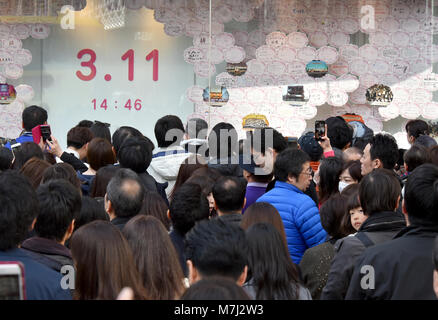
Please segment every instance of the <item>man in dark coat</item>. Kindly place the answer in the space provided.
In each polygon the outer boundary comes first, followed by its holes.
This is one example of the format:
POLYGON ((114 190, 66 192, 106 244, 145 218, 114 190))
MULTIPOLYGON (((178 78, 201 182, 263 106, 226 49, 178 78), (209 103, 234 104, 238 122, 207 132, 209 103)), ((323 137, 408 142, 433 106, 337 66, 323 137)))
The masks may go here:
POLYGON ((322 292, 321 300, 340 300, 344 299, 358 258, 365 250, 368 247, 391 240, 396 234, 406 226, 406 222, 403 216, 396 212, 399 202, 401 189, 398 181, 394 174, 390 171, 385 169, 376 169, 364 177, 360 184, 359 191, 359 196, 363 211, 368 217, 354 236, 348 236, 338 241, 335 245, 336 254, 333 260, 328 277, 327 283, 322 292))
POLYGON ((436 299, 433 287, 433 277, 434 267, 432 257, 433 253, 434 241, 438 233, 438 191, 435 186, 438 179, 438 168, 431 164, 424 164, 414 170, 408 178, 405 191, 405 197, 403 203, 403 212, 406 217, 408 227, 397 234, 394 240, 369 248, 358 259, 347 293, 346 299, 423 299, 436 299))

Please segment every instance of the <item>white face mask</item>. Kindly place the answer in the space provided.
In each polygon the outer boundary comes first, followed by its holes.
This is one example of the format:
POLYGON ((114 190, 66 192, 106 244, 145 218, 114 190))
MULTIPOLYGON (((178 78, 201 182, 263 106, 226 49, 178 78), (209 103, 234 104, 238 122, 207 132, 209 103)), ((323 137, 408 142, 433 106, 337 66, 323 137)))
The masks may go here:
POLYGON ((339 188, 338 186, 339 192, 342 192, 344 188, 346 188, 349 184, 343 181, 340 181, 339 184, 339 188))

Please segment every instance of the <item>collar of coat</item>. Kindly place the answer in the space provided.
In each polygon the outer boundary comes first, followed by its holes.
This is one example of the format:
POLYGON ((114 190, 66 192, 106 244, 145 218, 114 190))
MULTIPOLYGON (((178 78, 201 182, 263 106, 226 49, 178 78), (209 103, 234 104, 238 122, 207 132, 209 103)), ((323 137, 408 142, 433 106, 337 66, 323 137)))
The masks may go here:
POLYGON ((291 191, 297 192, 303 194, 305 193, 294 185, 290 184, 286 182, 276 181, 275 186, 275 188, 280 188, 287 189, 291 191))
POLYGON ((396 231, 406 226, 406 221, 403 215, 399 213, 392 211, 386 211, 374 213, 365 220, 361 227, 358 231, 364 232, 381 231, 396 231))

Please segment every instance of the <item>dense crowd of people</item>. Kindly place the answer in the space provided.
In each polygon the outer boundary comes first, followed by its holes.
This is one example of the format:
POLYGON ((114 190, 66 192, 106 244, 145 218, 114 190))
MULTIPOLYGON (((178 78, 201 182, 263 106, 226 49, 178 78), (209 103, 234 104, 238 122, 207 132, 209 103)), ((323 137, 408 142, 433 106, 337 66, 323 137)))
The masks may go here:
MULTIPOLYGON (((421 120, 411 120, 406 124, 407 139, 411 146, 408 150, 399 149, 396 141, 389 133, 374 134, 358 116, 345 115, 326 119, 326 134, 316 140, 313 131, 291 139, 270 127, 251 129, 240 141, 236 130, 230 123, 220 122, 210 129, 203 119, 190 119, 186 125, 175 115, 167 115, 157 121, 154 129, 156 145, 136 128, 123 125, 111 135, 108 123, 84 120, 67 132, 67 145, 62 147, 53 135, 35 142, 31 129, 48 123, 48 113, 40 106, 29 106, 23 112, 23 133, 0 148, 0 263, 19 263, 23 269, 25 297, 29 299, 72 299, 83 300, 108 299, 171 300, 303 300, 436 299, 438 294, 438 145, 430 135, 428 124, 421 120), (67 270, 73 270, 75 276, 70 278, 67 270)), ((15 296, 8 293, 4 283, 0 281, 0 298, 7 299, 15 296)))

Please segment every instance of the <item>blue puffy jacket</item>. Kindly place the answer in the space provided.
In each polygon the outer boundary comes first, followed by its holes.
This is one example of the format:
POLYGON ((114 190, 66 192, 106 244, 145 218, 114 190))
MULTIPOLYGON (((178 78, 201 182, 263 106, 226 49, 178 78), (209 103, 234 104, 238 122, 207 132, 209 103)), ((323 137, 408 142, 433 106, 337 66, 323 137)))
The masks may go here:
POLYGON ((314 201, 295 186, 284 182, 277 181, 273 189, 258 199, 257 202, 267 202, 273 205, 278 211, 282 219, 284 226, 290 255, 294 263, 299 264, 306 249, 325 242, 327 236, 326 231, 322 228, 318 209, 314 201))

